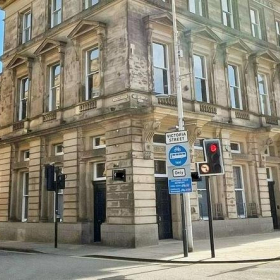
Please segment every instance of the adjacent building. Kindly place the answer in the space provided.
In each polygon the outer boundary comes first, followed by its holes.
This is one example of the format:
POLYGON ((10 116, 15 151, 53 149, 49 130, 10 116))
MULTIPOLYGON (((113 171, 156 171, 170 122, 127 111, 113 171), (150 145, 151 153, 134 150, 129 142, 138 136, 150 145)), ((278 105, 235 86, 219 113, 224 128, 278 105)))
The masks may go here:
MULTIPOLYGON (((101 241, 105 244, 134 247, 157 244, 159 239, 181 238, 180 198, 168 195, 165 155, 165 133, 177 126, 177 102, 175 93, 171 3, 166 0, 0 0, 0 6, 6 12, 4 53, 2 57, 3 71, 0 80, 0 238, 30 241, 53 241, 54 195, 44 187, 45 165, 51 163, 62 168, 66 177, 66 189, 59 191, 59 242, 87 243, 101 241), (114 180, 113 175, 117 170, 125 170, 125 181, 114 180)), ((280 3, 275 0, 176 0, 180 51, 180 65, 185 123, 191 148, 192 171, 196 168, 195 162, 203 161, 202 141, 208 138, 220 138, 222 145, 225 173, 210 180, 212 196, 215 235, 219 236, 270 231, 280 226, 280 77, 279 73, 280 53, 280 3)), ((206 238, 208 230, 205 180, 194 184, 191 196, 191 209, 194 239, 206 238)))

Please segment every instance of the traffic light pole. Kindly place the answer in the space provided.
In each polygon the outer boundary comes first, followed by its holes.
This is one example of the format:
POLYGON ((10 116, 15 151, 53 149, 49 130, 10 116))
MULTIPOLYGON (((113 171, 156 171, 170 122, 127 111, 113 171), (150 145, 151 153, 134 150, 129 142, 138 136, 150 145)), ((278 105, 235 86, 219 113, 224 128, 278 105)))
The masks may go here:
POLYGON ((209 229, 210 242, 211 252, 211 257, 214 258, 215 258, 215 249, 214 242, 213 225, 212 208, 211 200, 211 196, 209 182, 209 176, 206 176, 205 179, 206 183, 207 201, 208 211, 209 229))
MULTIPOLYGON (((174 55, 175 68, 174 66, 175 72, 175 82, 177 98, 178 120, 178 131, 184 131, 184 123, 183 104, 181 86, 180 77, 179 54, 178 40, 177 21, 176 13, 175 0, 172 0, 172 7, 173 29, 173 35, 174 51, 175 57, 174 55)), ((190 202, 190 198, 189 194, 180 194, 181 205, 182 225, 182 235, 183 241, 184 257, 188 257, 188 251, 193 251, 193 245, 192 226, 191 213, 190 202), (187 223, 186 220, 186 213, 187 215, 187 223), (187 214, 186 211, 186 205, 187 207, 187 214)))

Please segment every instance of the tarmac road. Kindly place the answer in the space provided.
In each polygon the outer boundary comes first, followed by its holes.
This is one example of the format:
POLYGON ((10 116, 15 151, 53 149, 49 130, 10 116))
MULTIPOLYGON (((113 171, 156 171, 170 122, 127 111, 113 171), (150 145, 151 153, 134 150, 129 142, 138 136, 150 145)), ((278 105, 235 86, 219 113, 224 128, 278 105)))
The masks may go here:
POLYGON ((0 280, 14 280, 21 279, 30 280, 35 279, 42 280, 71 279, 87 280, 94 279, 109 279, 116 280, 139 279, 147 280, 200 279, 221 279, 240 280, 255 279, 253 280, 263 279, 267 280, 280 279, 280 261, 252 263, 230 264, 163 264, 125 261, 100 259, 48 254, 11 252, 7 251, 0 251, 0 280))

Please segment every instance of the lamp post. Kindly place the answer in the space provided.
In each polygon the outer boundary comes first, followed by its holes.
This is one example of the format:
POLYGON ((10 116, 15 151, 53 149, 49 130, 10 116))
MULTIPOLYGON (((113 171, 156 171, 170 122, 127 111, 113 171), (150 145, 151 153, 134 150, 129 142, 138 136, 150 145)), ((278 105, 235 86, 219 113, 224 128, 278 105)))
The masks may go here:
MULTIPOLYGON (((177 21, 176 13, 175 0, 172 0, 172 8, 173 30, 174 57, 175 81, 175 86, 177 97, 178 122, 178 130, 183 132, 184 128, 184 123, 183 104, 181 86, 180 77, 179 54, 178 40, 177 21)), ((190 197, 189 193, 185 194, 180 194, 181 205, 182 223, 183 244, 184 250, 184 256, 187 257, 188 255, 188 251, 193 252, 193 242, 192 227, 191 212, 190 201, 190 197)), ((190 154, 189 151, 186 152, 190 154)))

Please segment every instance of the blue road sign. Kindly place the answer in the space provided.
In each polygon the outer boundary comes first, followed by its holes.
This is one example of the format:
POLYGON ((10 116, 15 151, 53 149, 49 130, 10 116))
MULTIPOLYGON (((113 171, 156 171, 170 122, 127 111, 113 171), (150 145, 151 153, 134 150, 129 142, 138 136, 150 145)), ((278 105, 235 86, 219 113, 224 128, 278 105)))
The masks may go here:
POLYGON ((192 192, 192 186, 190 166, 189 143, 187 142, 183 142, 181 143, 167 144, 166 147, 167 168, 168 178, 169 194, 177 194, 189 192, 192 192))
POLYGON ((168 157, 170 162, 173 166, 177 166, 178 167, 184 165, 187 161, 187 157, 188 155, 186 149, 181 145, 175 145, 170 149, 168 157))
POLYGON ((184 178, 180 179, 173 179, 169 180, 169 193, 172 194, 177 194, 189 192, 192 192, 192 182, 191 178, 184 178))

